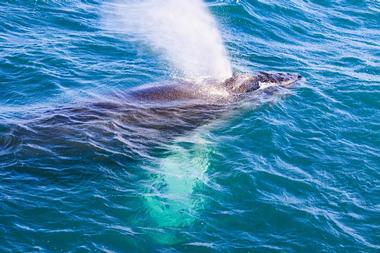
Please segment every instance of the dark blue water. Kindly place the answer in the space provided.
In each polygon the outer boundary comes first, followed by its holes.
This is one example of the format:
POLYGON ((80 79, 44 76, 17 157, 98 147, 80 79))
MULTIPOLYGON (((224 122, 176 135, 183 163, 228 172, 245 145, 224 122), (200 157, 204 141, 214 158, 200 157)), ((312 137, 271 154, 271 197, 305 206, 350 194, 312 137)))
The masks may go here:
POLYGON ((375 0, 309 1, 206 1, 218 24, 234 69, 252 72, 262 70, 300 73, 305 78, 286 93, 268 98, 259 97, 227 112, 209 108, 207 121, 193 120, 188 113, 176 118, 177 111, 136 108, 124 103, 121 94, 129 88, 147 83, 171 79, 172 74, 167 64, 145 44, 116 33, 111 33, 103 27, 104 1, 18 1, 0 2, 0 252, 7 252, 153 252, 380 252, 380 2, 375 0))

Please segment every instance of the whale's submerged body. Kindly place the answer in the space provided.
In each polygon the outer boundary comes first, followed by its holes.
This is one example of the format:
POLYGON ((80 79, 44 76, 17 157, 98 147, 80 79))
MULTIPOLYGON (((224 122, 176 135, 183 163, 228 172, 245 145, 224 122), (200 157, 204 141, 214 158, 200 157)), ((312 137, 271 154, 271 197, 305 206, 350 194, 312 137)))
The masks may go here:
POLYGON ((258 73, 257 75, 235 74, 224 82, 222 84, 210 81, 206 84, 199 85, 183 81, 173 81, 150 85, 145 85, 128 90, 102 102, 78 104, 44 111, 38 115, 31 115, 25 122, 13 125, 13 135, 19 142, 28 144, 18 148, 14 154, 17 158, 18 151, 22 153, 21 157, 25 157, 28 147, 48 145, 52 152, 61 153, 63 149, 66 153, 77 149, 78 145, 83 146, 84 150, 89 146, 97 145, 112 142, 115 149, 120 150, 134 160, 139 160, 140 156, 149 155, 150 148, 159 146, 175 137, 209 122, 219 117, 224 113, 239 107, 240 101, 246 98, 254 99, 256 93, 263 92, 272 95, 276 89, 286 88, 299 79, 299 75, 278 73, 274 74, 264 73, 258 73))

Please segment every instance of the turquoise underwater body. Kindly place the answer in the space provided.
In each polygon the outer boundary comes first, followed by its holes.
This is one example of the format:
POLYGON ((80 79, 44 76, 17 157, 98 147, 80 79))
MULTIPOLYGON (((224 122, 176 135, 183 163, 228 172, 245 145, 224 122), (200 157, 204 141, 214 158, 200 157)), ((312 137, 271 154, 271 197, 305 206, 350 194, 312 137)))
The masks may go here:
POLYGON ((92 252, 96 251, 129 252, 378 252, 380 248, 380 194, 378 186, 380 182, 380 3, 376 1, 243 1, 165 1, 158 7, 155 0, 142 1, 145 5, 135 4, 139 1, 25 1, 12 0, 0 2, 0 152, 0 252, 92 252), (176 128, 177 122, 167 122, 165 129, 153 128, 157 123, 147 116, 136 119, 139 124, 129 125, 125 120, 127 108, 120 107, 97 110, 88 104, 115 102, 125 90, 144 84, 182 77, 189 79, 214 77, 222 79, 233 70, 246 72, 265 71, 301 73, 304 79, 281 96, 261 97, 192 130, 176 128), (192 17, 202 17, 192 23, 204 29, 191 30, 169 29, 185 26, 192 17), (159 23, 161 12, 168 16, 169 23, 159 23), (181 6, 193 10, 181 12, 181 6), (190 64, 202 60, 200 65, 190 64))

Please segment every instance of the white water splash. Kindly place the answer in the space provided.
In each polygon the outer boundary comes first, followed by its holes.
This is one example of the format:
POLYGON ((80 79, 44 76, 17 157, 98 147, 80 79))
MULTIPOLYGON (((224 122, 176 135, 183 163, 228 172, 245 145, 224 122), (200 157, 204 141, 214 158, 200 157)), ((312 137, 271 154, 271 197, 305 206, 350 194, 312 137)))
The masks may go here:
POLYGON ((125 34, 147 44, 165 60, 171 67, 174 75, 183 78, 197 81, 205 79, 209 79, 224 80, 232 75, 232 69, 220 34, 215 21, 204 3, 200 0, 131 0, 129 1, 117 0, 114 3, 106 6, 105 24, 107 29, 125 34))

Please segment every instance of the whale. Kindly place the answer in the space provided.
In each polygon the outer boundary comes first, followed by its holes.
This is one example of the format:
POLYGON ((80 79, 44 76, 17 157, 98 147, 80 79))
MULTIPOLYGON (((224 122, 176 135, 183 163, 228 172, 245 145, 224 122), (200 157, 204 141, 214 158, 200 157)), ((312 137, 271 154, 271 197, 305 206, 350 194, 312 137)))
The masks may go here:
MULTIPOLYGON (((281 89, 288 89, 302 77, 298 74, 259 72, 254 74, 236 73, 223 82, 208 80, 199 83, 186 80, 175 80, 143 85, 102 96, 99 101, 90 100, 50 108, 30 111, 21 119, 8 124, 14 144, 9 155, 21 161, 28 154, 36 156, 36 150, 32 147, 49 147, 55 155, 74 156, 79 145, 85 154, 91 155, 92 152, 98 152, 99 147, 112 145, 109 151, 135 161, 143 160, 147 157, 155 156, 154 152, 167 144, 172 140, 220 118, 232 111, 240 110, 242 101, 254 101, 264 94, 269 97, 275 96, 277 91, 281 93, 281 89)), ((41 161, 48 161, 52 157, 41 150, 41 161)))
POLYGON ((197 101, 201 100, 205 103, 218 101, 236 100, 240 96, 253 92, 257 90, 273 91, 273 89, 281 87, 288 87, 300 79, 302 75, 289 73, 281 73, 259 72, 256 74, 238 73, 234 73, 233 76, 221 83, 215 81, 209 80, 200 83, 187 81, 177 81, 165 82, 157 84, 145 85, 129 90, 128 93, 132 98, 142 101, 149 102, 188 101, 197 101))

